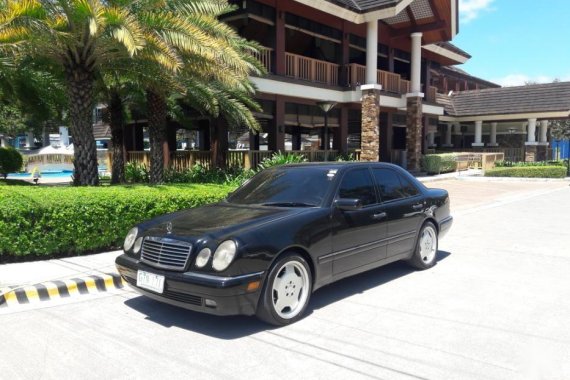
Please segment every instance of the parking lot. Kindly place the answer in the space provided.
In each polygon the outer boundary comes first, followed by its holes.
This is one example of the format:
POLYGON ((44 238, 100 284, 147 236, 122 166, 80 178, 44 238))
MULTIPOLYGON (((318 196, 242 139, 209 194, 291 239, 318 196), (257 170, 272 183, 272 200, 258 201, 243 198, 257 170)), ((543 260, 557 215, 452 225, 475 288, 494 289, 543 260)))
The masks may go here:
POLYGON ((0 316, 1 330, 0 378, 13 379, 50 378, 93 378, 310 379, 570 379, 570 188, 568 182, 529 182, 451 180, 431 183, 427 186, 447 188, 450 193, 455 222, 448 236, 440 242, 438 264, 428 271, 415 271, 400 262, 325 287, 313 295, 307 317, 292 326, 272 328, 250 317, 212 317, 172 307, 142 297, 129 289, 97 296, 87 296, 70 303, 45 305, 32 309, 13 309, 0 316))

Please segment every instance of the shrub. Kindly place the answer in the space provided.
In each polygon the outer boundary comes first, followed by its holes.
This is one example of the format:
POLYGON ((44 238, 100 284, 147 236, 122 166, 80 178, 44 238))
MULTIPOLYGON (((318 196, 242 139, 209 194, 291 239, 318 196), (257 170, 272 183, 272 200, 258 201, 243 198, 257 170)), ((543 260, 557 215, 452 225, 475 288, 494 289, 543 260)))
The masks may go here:
POLYGON ((143 164, 136 162, 128 162, 125 166, 125 178, 127 182, 134 183, 149 183, 149 171, 145 164, 143 164))
POLYGON ((495 162, 495 168, 504 167, 533 167, 556 166, 565 166, 566 164, 563 160, 559 160, 557 161, 549 161, 527 162, 521 162, 503 161, 499 161, 495 162))
POLYGON ((281 152, 274 153, 270 158, 264 159, 259 165, 260 170, 275 166, 281 165, 298 163, 307 162, 307 158, 302 155, 285 153, 281 152))
POLYGON ((567 170, 564 166, 522 166, 520 167, 499 167, 485 171, 485 176, 490 177, 512 177, 535 178, 565 178, 567 170))
POLYGON ((199 164, 197 164, 189 169, 182 171, 178 171, 174 169, 165 170, 165 183, 202 183, 223 184, 235 186, 239 186, 246 180, 255 174, 255 170, 245 170, 239 167, 235 167, 224 169, 216 168, 212 169, 208 169, 199 164))
POLYGON ((338 155, 336 159, 337 162, 352 162, 357 161, 357 160, 354 154, 352 153, 342 153, 338 155))
POLYGON ((0 148, 0 174, 6 178, 9 173, 20 171, 22 167, 23 163, 23 159, 21 154, 16 150, 12 148, 0 148))
POLYGON ((119 247, 128 231, 133 225, 162 214, 218 201, 224 198, 233 188, 229 186, 210 185, 148 186, 90 187, 68 187, 0 186, 0 262, 18 256, 78 255, 84 253, 119 247))
POLYGON ((424 171, 425 171, 429 174, 437 174, 455 171, 457 167, 456 155, 452 153, 446 154, 432 154, 424 155, 422 158, 421 164, 424 171))

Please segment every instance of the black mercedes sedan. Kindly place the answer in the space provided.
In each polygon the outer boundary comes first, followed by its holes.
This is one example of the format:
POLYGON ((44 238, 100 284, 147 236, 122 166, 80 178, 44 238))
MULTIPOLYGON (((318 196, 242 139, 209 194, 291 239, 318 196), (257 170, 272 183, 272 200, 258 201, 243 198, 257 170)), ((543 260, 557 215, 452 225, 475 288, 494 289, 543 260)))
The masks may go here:
POLYGON ((452 223, 448 192, 440 189, 429 189, 404 170, 394 165, 381 163, 321 163, 280 166, 261 171, 222 202, 165 215, 140 224, 129 231, 124 244, 124 253, 116 259, 116 265, 122 277, 140 293, 157 300, 197 311, 220 315, 254 315, 271 324, 282 325, 293 323, 302 317, 309 303, 312 292, 335 281, 399 260, 404 260, 417 269, 427 269, 435 265, 439 239, 448 231, 452 223))

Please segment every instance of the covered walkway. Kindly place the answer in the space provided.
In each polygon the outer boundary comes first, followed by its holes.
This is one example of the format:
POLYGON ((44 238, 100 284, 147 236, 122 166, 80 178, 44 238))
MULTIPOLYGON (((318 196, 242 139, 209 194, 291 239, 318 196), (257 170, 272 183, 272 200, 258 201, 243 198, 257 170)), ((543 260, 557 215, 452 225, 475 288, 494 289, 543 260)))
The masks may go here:
POLYGON ((433 129, 428 131, 427 139, 429 148, 459 149, 472 148, 479 150, 519 149, 522 153, 525 161, 547 160, 551 140, 549 135, 550 121, 570 118, 570 82, 557 82, 555 83, 454 92, 447 95, 438 95, 438 102, 444 105, 445 113, 439 118, 440 126, 437 130, 433 129))

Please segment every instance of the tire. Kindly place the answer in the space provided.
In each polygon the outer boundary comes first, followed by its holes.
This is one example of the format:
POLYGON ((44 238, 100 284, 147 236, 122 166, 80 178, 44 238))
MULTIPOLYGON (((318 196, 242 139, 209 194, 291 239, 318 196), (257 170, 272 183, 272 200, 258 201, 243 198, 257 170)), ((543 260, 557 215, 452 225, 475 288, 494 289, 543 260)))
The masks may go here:
POLYGON ((436 263, 438 246, 438 236, 437 229, 433 223, 428 221, 422 227, 418 236, 413 256, 408 261, 408 263, 415 268, 423 270, 433 267, 436 263))
POLYGON ((295 322, 302 318, 305 311, 309 303, 312 290, 312 277, 309 265, 304 258, 297 254, 289 253, 279 258, 272 266, 264 285, 257 310, 257 317, 262 320, 272 325, 281 326, 287 325, 295 322))

